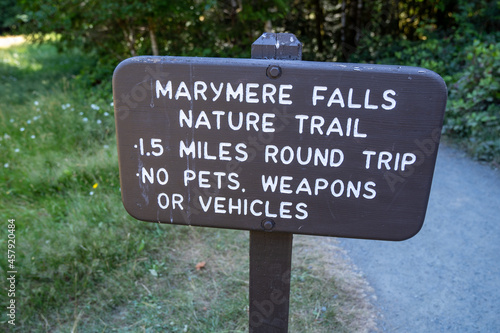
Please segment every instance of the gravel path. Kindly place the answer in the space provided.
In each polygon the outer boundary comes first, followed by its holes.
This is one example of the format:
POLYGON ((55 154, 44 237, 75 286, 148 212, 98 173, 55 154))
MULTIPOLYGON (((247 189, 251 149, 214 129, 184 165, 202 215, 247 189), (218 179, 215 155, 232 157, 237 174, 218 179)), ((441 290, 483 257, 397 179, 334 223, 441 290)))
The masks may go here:
POLYGON ((500 172, 472 161, 456 150, 442 145, 439 152, 425 223, 419 234, 407 241, 393 242, 347 239, 342 239, 340 243, 374 289, 377 299, 376 303, 379 313, 379 330, 386 332, 500 332, 500 172))

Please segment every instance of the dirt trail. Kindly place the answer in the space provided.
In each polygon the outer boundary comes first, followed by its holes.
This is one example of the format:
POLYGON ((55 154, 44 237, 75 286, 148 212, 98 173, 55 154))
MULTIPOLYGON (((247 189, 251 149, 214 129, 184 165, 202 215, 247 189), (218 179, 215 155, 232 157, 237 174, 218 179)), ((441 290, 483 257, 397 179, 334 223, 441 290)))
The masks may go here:
POLYGON ((11 46, 20 44, 24 43, 25 39, 23 36, 0 36, 0 48, 7 48, 11 46))

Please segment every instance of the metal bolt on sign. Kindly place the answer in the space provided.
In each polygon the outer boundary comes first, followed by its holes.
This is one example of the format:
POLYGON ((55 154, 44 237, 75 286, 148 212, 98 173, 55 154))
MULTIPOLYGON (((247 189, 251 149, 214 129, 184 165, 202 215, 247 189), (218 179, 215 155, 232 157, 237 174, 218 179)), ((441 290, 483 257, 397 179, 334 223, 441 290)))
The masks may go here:
POLYGON ((280 67, 278 66, 273 65, 269 66, 266 72, 266 73, 269 78, 276 79, 280 77, 282 72, 280 67))

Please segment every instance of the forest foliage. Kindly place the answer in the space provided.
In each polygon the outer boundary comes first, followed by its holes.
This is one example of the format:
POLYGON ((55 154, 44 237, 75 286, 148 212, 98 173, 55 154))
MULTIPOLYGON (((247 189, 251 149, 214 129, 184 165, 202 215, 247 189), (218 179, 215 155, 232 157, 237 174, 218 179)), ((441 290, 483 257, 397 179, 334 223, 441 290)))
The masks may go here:
MULTIPOLYGON (((442 75, 448 85, 449 97, 444 131, 449 137, 461 139, 476 157, 483 160, 500 160, 499 59, 500 4, 496 1, 486 0, 469 1, 465 0, 415 0, 411 1, 381 0, 372 1, 354 0, 327 1, 323 0, 178 0, 167 1, 80 0, 19 0, 15 21, 11 12, 8 18, 0 17, 0 26, 14 27, 25 33, 57 33, 60 37, 59 46, 63 49, 74 47, 81 48, 98 59, 92 74, 86 76, 93 84, 105 80, 119 61, 134 55, 175 55, 233 57, 250 57, 250 44, 266 31, 295 33, 304 45, 304 60, 385 63, 426 67, 442 75)), ((4 4, 13 0, 0 0, 4 4)))

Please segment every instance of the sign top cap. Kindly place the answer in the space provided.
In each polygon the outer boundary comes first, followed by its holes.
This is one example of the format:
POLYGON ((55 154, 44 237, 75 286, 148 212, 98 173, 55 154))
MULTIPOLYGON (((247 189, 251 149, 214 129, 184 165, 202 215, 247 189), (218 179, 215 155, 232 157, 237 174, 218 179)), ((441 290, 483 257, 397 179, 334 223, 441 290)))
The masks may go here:
POLYGON ((301 60, 302 56, 302 44, 293 33, 264 33, 252 44, 251 55, 253 59, 269 59, 292 60, 301 60))

